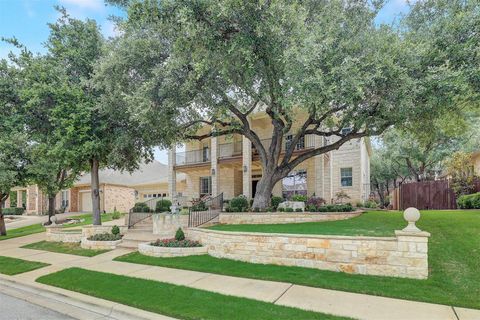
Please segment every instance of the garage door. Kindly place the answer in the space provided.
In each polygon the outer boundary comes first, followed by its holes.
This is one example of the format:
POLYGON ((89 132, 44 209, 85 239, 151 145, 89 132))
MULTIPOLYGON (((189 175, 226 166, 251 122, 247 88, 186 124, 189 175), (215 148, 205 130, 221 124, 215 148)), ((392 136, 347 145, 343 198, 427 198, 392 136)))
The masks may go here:
POLYGON ((92 205, 91 192, 83 192, 85 193, 81 193, 81 211, 84 212, 91 212, 92 210, 92 205))

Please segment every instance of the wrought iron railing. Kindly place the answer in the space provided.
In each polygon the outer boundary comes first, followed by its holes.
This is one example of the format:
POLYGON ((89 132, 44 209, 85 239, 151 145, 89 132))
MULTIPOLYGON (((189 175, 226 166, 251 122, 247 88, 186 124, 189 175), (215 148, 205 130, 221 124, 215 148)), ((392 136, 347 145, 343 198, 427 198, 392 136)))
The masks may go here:
POLYGON ((210 162, 211 158, 211 153, 209 148, 203 148, 205 149, 197 150, 186 151, 184 152, 179 152, 175 154, 175 164, 178 165, 199 164, 202 163, 210 162))
POLYGON ((223 193, 219 194, 219 195, 204 202, 204 206, 205 210, 200 210, 200 206, 198 205, 190 208, 189 212, 188 227, 197 227, 205 224, 217 218, 220 214, 223 208, 223 193))
POLYGON ((130 210, 128 218, 128 228, 131 228, 138 223, 151 217, 153 213, 151 212, 135 212, 132 210, 130 210))
POLYGON ((218 152, 219 158, 226 158, 236 156, 238 156, 242 154, 242 141, 238 141, 238 142, 219 144, 218 148, 218 152))

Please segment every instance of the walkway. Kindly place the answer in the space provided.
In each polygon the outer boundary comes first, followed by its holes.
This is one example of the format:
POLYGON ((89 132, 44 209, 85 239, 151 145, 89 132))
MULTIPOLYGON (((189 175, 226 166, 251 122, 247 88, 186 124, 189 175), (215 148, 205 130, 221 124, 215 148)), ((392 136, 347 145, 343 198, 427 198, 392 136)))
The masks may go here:
POLYGON ((469 320, 480 319, 480 310, 469 309, 389 298, 302 286, 293 284, 233 277, 200 272, 143 265, 115 261, 111 260, 130 251, 126 249, 119 249, 90 258, 19 248, 24 244, 44 240, 44 233, 19 238, 7 240, 0 242, 1 255, 43 262, 49 262, 51 266, 11 277, 27 283, 33 283, 39 276, 73 266, 91 270, 106 272, 159 281, 236 296, 271 302, 276 304, 310 310, 358 319, 373 320, 402 320, 406 319, 429 320, 469 320))
MULTIPOLYGON (((18 218, 18 219, 14 221, 10 222, 6 224, 7 231, 10 230, 35 224, 44 223, 48 221, 48 216, 28 215, 19 215, 14 217, 18 218)), ((66 213, 62 214, 58 214, 56 215, 57 219, 64 219, 73 216, 77 216, 85 213, 66 213)))

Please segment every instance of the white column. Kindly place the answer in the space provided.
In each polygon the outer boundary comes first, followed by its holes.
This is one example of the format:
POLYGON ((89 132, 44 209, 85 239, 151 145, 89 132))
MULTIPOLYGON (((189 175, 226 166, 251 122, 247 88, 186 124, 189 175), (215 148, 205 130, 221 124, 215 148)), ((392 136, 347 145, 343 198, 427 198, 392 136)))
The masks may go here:
MULTIPOLYGON (((320 155, 315 156, 314 160, 315 166, 315 195, 318 197, 322 197, 324 200, 325 198, 324 190, 325 192, 324 183, 325 178, 324 165, 324 154, 320 154, 320 155)), ((323 137, 317 136, 315 136, 314 145, 315 148, 319 148, 323 146, 323 137)))
POLYGON ((168 190, 170 198, 173 200, 176 195, 176 178, 175 163, 175 159, 176 147, 175 146, 168 150, 168 190))
POLYGON ((212 196, 217 196, 219 193, 219 177, 218 154, 218 142, 217 137, 212 137, 211 140, 211 178, 212 196))
POLYGON ((252 163, 252 149, 250 140, 243 135, 243 147, 242 152, 243 156, 242 163, 243 185, 243 195, 250 199, 252 196, 252 167, 251 169, 252 163))

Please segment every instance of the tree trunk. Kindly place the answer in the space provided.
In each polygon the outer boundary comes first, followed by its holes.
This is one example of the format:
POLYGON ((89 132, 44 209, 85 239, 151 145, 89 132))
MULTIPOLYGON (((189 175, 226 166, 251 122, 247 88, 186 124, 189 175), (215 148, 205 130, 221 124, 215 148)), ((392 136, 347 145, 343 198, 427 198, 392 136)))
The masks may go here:
POLYGON ((4 201, 1 199, 1 195, 0 198, 0 236, 5 236, 7 235, 5 222, 3 212, 2 214, 2 209, 4 201))
POLYGON ((270 206, 273 188, 276 182, 273 178, 273 174, 264 173, 261 178, 257 185, 256 192, 254 199, 253 206, 252 204, 253 209, 263 210, 270 206))
POLYGON ((91 164, 91 185, 92 207, 92 211, 93 225, 101 225, 100 201, 99 178, 99 163, 98 159, 94 158, 90 160, 91 164))
POLYGON ((52 223, 51 219, 54 215, 55 217, 55 196, 49 195, 48 198, 48 220, 47 225, 51 225, 52 223))

